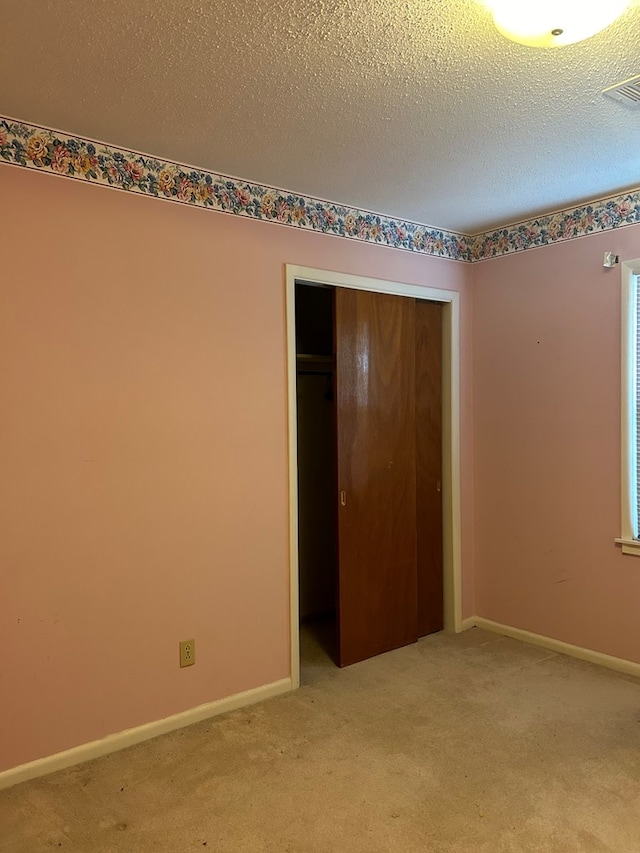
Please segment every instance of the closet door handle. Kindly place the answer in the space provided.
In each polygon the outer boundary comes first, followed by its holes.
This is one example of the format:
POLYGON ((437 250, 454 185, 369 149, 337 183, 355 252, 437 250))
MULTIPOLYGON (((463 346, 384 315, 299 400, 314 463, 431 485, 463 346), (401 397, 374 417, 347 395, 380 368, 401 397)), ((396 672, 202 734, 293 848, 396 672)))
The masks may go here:
POLYGON ((340 503, 342 507, 346 506, 346 491, 342 490, 340 493, 340 503))

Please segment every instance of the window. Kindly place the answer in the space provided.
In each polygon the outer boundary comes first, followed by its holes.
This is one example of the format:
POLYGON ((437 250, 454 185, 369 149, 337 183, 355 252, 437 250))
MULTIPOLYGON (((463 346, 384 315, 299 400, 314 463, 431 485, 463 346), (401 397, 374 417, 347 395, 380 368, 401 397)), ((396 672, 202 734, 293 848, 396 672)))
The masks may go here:
POLYGON ((640 448, 638 444, 640 433, 640 259, 626 262, 622 266, 622 423, 621 437, 622 441, 622 526, 621 537, 615 541, 621 545, 623 553, 640 556, 639 510, 640 500, 638 489, 640 481, 640 448))

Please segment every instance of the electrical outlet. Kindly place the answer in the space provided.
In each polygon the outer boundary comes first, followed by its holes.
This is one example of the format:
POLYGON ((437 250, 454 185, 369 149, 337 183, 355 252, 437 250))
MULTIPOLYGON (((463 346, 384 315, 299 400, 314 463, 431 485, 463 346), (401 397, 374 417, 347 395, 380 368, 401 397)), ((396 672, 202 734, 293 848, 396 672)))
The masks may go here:
POLYGON ((180 653, 180 667, 187 667, 195 664, 195 639, 180 641, 179 645, 180 653))

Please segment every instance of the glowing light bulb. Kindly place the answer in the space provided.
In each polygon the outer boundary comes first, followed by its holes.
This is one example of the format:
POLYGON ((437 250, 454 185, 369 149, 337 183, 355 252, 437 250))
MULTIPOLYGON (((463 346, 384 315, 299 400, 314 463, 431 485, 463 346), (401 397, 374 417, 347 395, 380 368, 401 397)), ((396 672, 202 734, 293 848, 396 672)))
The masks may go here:
POLYGON ((606 0, 602 3, 598 0, 529 0, 525 3, 514 0, 491 0, 490 5, 496 27, 505 37, 525 45, 544 48, 561 46, 587 39, 608 26, 620 16, 630 4, 632 0, 606 0))

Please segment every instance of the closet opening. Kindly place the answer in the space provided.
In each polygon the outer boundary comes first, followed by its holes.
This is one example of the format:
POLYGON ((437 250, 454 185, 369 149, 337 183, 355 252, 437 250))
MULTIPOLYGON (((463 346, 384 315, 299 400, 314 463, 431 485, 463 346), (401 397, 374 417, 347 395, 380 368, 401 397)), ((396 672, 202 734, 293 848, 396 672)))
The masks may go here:
POLYGON ((309 655, 323 653, 337 663, 337 582, 338 560, 336 496, 336 430, 334 318, 334 287, 295 282, 295 328, 296 362, 298 528, 299 600, 299 620, 303 650, 309 655))
POLYGON ((463 629, 461 591, 460 373, 460 294, 455 291, 286 265, 286 291, 289 462, 290 646, 292 687, 300 685, 301 653, 309 678, 316 666, 345 666, 398 647, 440 628, 457 632, 463 629), (425 455, 433 429, 438 431, 438 448, 425 455), (429 544, 429 526, 439 532, 440 544, 434 548, 429 544), (423 581, 431 585, 428 608, 423 581), (315 633, 309 658, 309 629, 315 633), (431 361, 434 351, 441 360, 431 361))
POLYGON ((367 293, 297 282, 295 288, 299 613, 303 655, 310 658, 321 650, 341 667, 408 644, 443 628, 442 488, 442 304, 399 295, 367 293))

